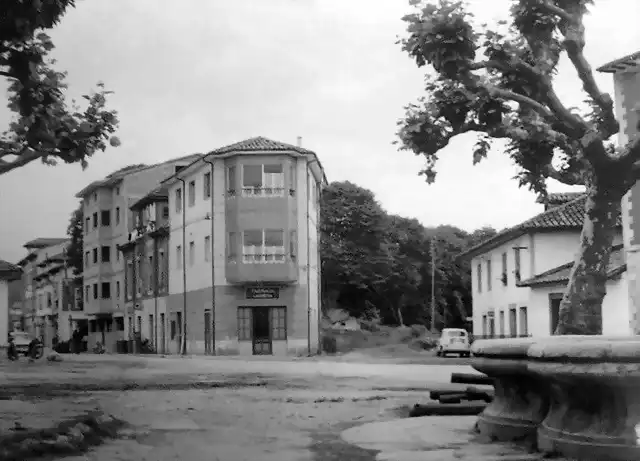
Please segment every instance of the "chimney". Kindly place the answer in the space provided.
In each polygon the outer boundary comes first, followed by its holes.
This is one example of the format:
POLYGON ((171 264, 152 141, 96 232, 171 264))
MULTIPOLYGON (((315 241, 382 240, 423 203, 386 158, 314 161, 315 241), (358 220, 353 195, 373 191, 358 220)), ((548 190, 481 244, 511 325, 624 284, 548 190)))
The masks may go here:
POLYGON ((302 138, 301 136, 297 136, 297 139, 296 143, 297 147, 302 147, 302 138))

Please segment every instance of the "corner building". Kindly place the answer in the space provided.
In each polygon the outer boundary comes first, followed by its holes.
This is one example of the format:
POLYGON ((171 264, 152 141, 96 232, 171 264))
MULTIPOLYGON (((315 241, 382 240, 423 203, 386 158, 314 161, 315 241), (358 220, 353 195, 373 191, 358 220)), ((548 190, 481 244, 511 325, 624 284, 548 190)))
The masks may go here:
POLYGON ((163 182, 168 191, 170 224, 169 250, 168 347, 171 353, 214 353, 220 355, 267 355, 314 354, 319 350, 320 286, 319 227, 319 196, 326 179, 315 153, 300 147, 257 137, 215 150, 195 161, 163 182))

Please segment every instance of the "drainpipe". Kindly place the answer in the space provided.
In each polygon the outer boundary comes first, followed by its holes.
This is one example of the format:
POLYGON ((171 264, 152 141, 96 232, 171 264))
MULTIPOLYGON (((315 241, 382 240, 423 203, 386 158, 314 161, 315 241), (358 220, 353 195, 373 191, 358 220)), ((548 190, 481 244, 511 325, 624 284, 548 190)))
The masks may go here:
POLYGON ((183 279, 183 317, 181 354, 186 357, 187 351, 187 285, 186 262, 186 250, 187 252, 186 243, 186 197, 187 193, 185 179, 177 178, 182 184, 182 257, 183 279))
POLYGON ((214 195, 213 191, 214 179, 214 163, 203 157, 204 162, 210 165, 211 177, 211 182, 210 186, 211 196, 210 198, 211 202, 211 264, 211 294, 212 298, 211 319, 212 324, 211 327, 212 355, 216 355, 216 348, 215 344, 216 336, 215 332, 216 324, 216 313, 215 290, 215 245, 214 222, 214 195))

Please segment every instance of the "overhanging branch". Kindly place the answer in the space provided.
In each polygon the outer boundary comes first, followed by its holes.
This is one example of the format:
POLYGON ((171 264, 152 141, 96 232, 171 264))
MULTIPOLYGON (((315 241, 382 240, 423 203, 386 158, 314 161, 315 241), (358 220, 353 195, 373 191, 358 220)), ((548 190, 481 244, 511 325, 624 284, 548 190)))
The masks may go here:
POLYGON ((10 155, 15 155, 16 157, 13 161, 4 160, 0 160, 0 175, 8 172, 12 170, 26 165, 42 157, 44 155, 41 153, 30 149, 26 149, 21 152, 16 153, 12 152, 0 151, 0 157, 4 157, 10 155))

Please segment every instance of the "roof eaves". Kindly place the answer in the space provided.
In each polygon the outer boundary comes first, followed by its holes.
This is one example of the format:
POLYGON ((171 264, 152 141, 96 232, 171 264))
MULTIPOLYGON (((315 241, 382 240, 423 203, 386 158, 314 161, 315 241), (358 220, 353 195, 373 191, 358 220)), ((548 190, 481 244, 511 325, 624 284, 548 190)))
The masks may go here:
POLYGON ((597 68, 597 72, 610 73, 615 73, 627 71, 638 71, 640 68, 640 51, 622 57, 607 63, 597 68))
POLYGON ((179 171, 161 181, 160 185, 166 185, 168 186, 174 183, 178 179, 182 179, 181 175, 182 176, 192 168, 196 164, 202 161, 206 155, 200 154, 201 153, 191 154, 200 156, 194 160, 179 171))

